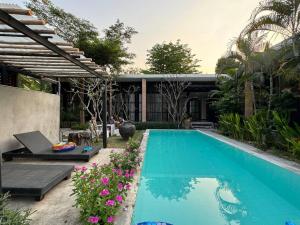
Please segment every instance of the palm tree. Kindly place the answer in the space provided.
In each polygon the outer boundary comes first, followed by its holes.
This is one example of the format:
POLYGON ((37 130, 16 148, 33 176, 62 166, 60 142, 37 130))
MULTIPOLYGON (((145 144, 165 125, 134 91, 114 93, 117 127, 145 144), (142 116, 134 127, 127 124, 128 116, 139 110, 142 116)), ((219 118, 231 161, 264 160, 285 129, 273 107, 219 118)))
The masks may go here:
POLYGON ((296 46, 297 37, 300 31, 300 0, 267 0, 260 2, 259 6, 253 11, 252 16, 252 22, 245 28, 244 33, 249 34, 255 31, 262 31, 273 32, 281 35, 288 41, 289 39, 292 43, 293 51, 295 57, 299 57, 299 52, 296 46))
POLYGON ((256 55, 255 57, 256 65, 257 63, 256 74, 259 76, 264 76, 264 75, 268 76, 269 82, 269 93, 267 107, 267 117, 269 118, 272 106, 272 102, 274 94, 274 77, 279 74, 278 73, 280 69, 280 61, 282 58, 283 51, 277 50, 270 48, 270 43, 266 43, 264 51, 256 55))
POLYGON ((245 99, 245 105, 244 112, 246 118, 254 114, 256 110, 256 104, 253 83, 252 76, 254 72, 255 62, 255 57, 258 52, 262 49, 263 45, 263 41, 265 37, 264 35, 258 36, 257 32, 248 35, 244 37, 240 35, 230 48, 230 51, 228 57, 233 58, 237 60, 242 64, 243 68, 243 77, 245 81, 244 91, 245 99))

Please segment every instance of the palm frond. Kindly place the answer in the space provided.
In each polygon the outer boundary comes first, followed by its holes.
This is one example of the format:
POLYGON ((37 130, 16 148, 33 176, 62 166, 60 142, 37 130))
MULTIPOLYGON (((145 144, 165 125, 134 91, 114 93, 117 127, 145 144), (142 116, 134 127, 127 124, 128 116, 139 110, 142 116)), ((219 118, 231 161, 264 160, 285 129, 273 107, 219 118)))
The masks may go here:
POLYGON ((243 56, 237 52, 233 51, 230 51, 227 56, 229 58, 235 59, 242 63, 244 63, 245 60, 243 56))
POLYGON ((278 15, 290 16, 293 12, 295 5, 295 0, 268 0, 260 2, 259 6, 252 12, 251 19, 254 20, 261 14, 265 12, 272 12, 278 15))
POLYGON ((250 34, 256 31, 270 31, 274 32, 279 33, 284 36, 290 36, 291 34, 290 30, 288 29, 287 28, 287 24, 279 17, 274 14, 268 14, 270 15, 265 15, 258 18, 254 20, 248 25, 245 28, 242 33, 245 34, 250 34))

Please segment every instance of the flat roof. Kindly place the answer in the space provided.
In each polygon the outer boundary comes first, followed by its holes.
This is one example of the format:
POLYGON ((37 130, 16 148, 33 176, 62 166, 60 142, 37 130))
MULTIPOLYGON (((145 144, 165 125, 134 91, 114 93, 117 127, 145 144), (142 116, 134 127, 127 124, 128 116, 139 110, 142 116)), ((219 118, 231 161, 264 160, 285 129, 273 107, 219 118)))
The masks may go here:
POLYGON ((116 81, 121 82, 125 82, 136 81, 134 82, 142 81, 143 78, 147 81, 162 81, 171 79, 172 80, 188 81, 201 82, 215 82, 219 76, 223 76, 222 75, 216 74, 121 74, 117 76, 116 77, 116 81))

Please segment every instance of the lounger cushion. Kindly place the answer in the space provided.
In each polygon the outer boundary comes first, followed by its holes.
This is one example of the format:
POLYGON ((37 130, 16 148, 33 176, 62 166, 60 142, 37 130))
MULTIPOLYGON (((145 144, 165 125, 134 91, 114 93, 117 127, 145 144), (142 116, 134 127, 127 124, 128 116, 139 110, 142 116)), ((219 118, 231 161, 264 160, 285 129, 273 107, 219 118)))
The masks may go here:
POLYGON ((47 192, 64 179, 70 176, 73 169, 73 165, 38 165, 28 164, 4 163, 2 167, 2 184, 4 192, 10 192, 11 195, 16 196, 30 196, 39 198, 46 194, 47 192))
POLYGON ((42 133, 38 131, 14 135, 17 139, 17 140, 25 146, 25 148, 11 151, 3 153, 3 158, 6 160, 10 160, 14 158, 32 158, 43 159, 66 160, 81 160, 88 161, 92 157, 98 153, 100 149, 100 146, 93 147, 92 151, 83 152, 83 146, 77 146, 74 150, 67 152, 53 152, 52 148, 52 144, 42 133))
POLYGON ((52 146, 52 143, 39 131, 35 131, 33 132, 32 132, 17 134, 14 135, 19 142, 21 143, 29 150, 33 153, 37 153, 44 152, 48 150, 51 150, 52 146))

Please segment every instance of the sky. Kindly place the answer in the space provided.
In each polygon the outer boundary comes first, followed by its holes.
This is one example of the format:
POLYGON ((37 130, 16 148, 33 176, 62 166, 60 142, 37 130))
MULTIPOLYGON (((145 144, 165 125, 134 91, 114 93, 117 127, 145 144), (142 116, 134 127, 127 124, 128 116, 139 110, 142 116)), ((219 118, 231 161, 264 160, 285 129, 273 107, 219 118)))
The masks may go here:
MULTIPOLYGON (((226 53, 228 47, 228 43, 238 36, 241 31, 249 21, 252 10, 257 7, 260 0, 51 0, 54 4, 79 17, 89 20, 97 27, 100 32, 115 23, 118 18, 127 25, 135 28, 139 33, 135 35, 129 47, 130 51, 137 55, 132 66, 144 69, 148 50, 154 45, 158 43, 180 40, 191 48, 197 59, 201 60, 201 66, 200 70, 204 73, 214 73, 216 63, 219 58, 226 53)), ((1 0, 0 2, 13 3, 24 5, 25 0, 1 0)))

